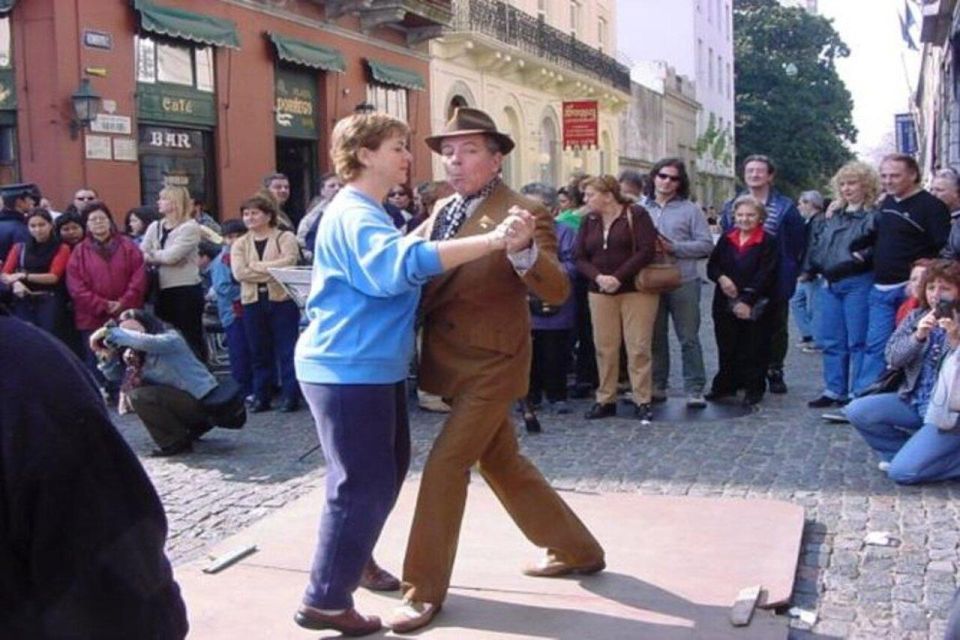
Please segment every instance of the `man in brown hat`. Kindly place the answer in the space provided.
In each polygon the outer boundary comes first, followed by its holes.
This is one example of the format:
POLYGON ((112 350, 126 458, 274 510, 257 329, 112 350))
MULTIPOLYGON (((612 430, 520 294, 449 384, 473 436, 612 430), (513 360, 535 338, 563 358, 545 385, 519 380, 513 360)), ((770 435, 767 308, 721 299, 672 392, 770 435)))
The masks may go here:
POLYGON ((547 550, 545 558, 524 570, 527 575, 544 577, 597 572, 605 568, 603 548, 530 461, 520 454, 510 414, 512 403, 527 393, 531 352, 527 290, 551 304, 561 304, 569 294, 568 280, 558 261, 552 220, 544 207, 515 193, 499 179, 503 157, 515 147, 512 139, 497 130, 491 118, 480 110, 460 107, 441 134, 427 138, 426 144, 441 157, 454 195, 437 203, 433 214, 418 231, 434 239, 470 236, 496 227, 511 211, 535 216, 534 242, 514 253, 495 253, 437 276, 424 289, 422 303, 424 318, 420 386, 449 400, 452 409, 426 461, 403 569, 404 601, 390 620, 394 632, 408 632, 427 625, 441 608, 449 586, 465 504, 470 470, 475 465, 529 541, 547 550))

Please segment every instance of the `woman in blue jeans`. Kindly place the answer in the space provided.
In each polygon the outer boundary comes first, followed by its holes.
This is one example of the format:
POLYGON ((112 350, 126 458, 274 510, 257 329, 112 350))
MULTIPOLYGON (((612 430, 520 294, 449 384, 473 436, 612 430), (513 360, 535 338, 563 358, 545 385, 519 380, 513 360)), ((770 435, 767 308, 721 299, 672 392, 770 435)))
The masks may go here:
POLYGON ((872 207, 880 188, 879 177, 873 168, 863 162, 850 162, 843 166, 832 179, 832 187, 835 198, 827 213, 817 217, 810 223, 809 244, 804 266, 804 275, 809 280, 821 274, 826 282, 818 290, 819 322, 817 333, 823 352, 824 392, 807 405, 813 408, 843 406, 851 395, 861 391, 855 386, 859 380, 866 342, 869 295, 873 285, 872 263, 871 259, 876 233, 876 214, 872 207))
POLYGON ((957 367, 957 347, 960 342, 957 303, 960 298, 960 263, 950 260, 936 260, 928 269, 924 279, 921 307, 905 318, 888 341, 886 352, 888 366, 904 370, 904 381, 897 392, 862 397, 850 403, 844 410, 851 423, 881 458, 880 468, 894 481, 903 485, 960 477, 960 434, 942 430, 942 425, 955 425, 958 414, 950 412, 946 401, 957 367))
MULTIPOLYGON (((351 637, 375 633, 382 627, 379 617, 362 615, 354 609, 352 593, 359 586, 380 590, 399 590, 399 581, 378 567, 370 555, 398 494, 409 464, 410 445, 405 383, 414 346, 414 322, 422 285, 432 276, 493 252, 525 248, 532 238, 534 219, 528 212, 504 213, 502 222, 489 230, 446 241, 429 241, 415 233, 403 236, 381 205, 390 188, 406 181, 413 155, 407 150, 408 126, 401 121, 382 113, 355 114, 338 122, 332 133, 331 157, 335 169, 345 184, 326 208, 318 228, 311 289, 305 309, 310 323, 297 343, 296 373, 315 421, 327 465, 326 496, 309 584, 294 621, 308 629, 333 629, 351 637)), ((443 201, 442 213, 465 212, 465 201, 458 197, 443 201)), ((486 135, 499 141, 509 138, 494 131, 486 135)), ((466 160, 455 157, 457 167, 466 160)))

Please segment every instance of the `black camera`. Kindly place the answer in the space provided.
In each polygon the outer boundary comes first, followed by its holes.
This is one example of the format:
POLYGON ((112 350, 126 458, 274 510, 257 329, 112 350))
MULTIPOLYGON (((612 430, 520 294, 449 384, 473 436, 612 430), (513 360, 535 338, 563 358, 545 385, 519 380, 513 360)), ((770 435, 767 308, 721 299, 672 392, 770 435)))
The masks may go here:
POLYGON ((952 318, 957 309, 957 301, 952 299, 940 299, 937 303, 934 312, 936 318, 952 318))

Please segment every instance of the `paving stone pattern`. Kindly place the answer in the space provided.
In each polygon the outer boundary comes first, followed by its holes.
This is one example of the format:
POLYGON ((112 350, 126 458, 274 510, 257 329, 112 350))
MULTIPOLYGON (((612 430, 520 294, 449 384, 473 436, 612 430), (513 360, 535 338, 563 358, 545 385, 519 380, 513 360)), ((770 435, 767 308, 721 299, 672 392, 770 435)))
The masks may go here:
MULTIPOLYGON (((709 423, 655 423, 645 427, 627 417, 589 422, 581 418, 590 402, 574 401, 572 416, 540 415, 545 433, 529 436, 520 432, 523 450, 559 489, 595 492, 638 492, 649 495, 674 495, 773 498, 803 505, 807 516, 792 606, 817 612, 812 628, 795 619, 791 623, 791 638, 919 639, 943 637, 949 606, 955 590, 960 538, 960 483, 953 482, 919 487, 898 487, 876 468, 877 461, 849 425, 825 424, 805 403, 820 393, 820 356, 800 353, 793 336, 787 369, 788 396, 767 396, 758 412, 743 418, 709 423), (863 535, 874 530, 889 531, 900 543, 893 547, 864 546, 863 535)), ((322 454, 316 450, 302 462, 296 459, 316 444, 316 436, 307 410, 292 414, 254 414, 242 432, 214 431, 207 435, 192 455, 168 460, 141 458, 166 507, 170 526, 168 552, 176 564, 199 558, 210 544, 235 533, 318 486, 323 482, 322 454)), ((411 473, 418 473, 443 417, 413 409, 411 413, 415 457, 411 473)), ((118 418, 119 428, 138 454, 145 457, 151 443, 135 417, 118 418)), ((709 374, 715 370, 716 358, 708 307, 711 290, 705 286, 703 339, 709 374)), ((678 354, 674 348, 674 387, 679 386, 678 354)))

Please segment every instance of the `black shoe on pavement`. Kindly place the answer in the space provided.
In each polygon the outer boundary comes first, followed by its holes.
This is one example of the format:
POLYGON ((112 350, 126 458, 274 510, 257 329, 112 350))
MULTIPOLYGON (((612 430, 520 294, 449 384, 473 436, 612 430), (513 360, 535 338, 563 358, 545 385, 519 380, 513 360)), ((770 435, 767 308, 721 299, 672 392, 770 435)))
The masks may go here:
POLYGON ((788 390, 784 380, 784 375, 782 369, 772 369, 767 372, 768 387, 770 392, 776 394, 786 394, 788 390))
POLYGON ((843 401, 823 395, 813 400, 808 402, 807 406, 811 408, 818 408, 841 407, 847 404, 843 401))
POLYGON ((168 457, 184 453, 192 452, 193 448, 191 438, 187 438, 181 441, 165 447, 161 447, 150 452, 150 457, 160 458, 161 457, 168 457))
POLYGON ((258 413, 265 412, 271 410, 271 405, 269 401, 257 400, 250 406, 249 411, 252 413, 258 413))
POLYGON ((762 401, 763 393, 759 392, 746 392, 742 401, 743 406, 753 406, 758 404, 762 401))
POLYGON ((635 405, 634 413, 635 417, 643 424, 650 424, 653 420, 653 412, 650 403, 644 403, 635 405))
POLYGON ((279 408, 279 412, 286 413, 290 413, 295 412, 299 410, 299 402, 295 397, 294 399, 286 400, 283 402, 279 408))
POLYGON ((584 416, 588 420, 612 417, 616 415, 616 403, 611 403, 607 404, 595 403, 584 416))
POLYGON ((724 391, 712 390, 704 395, 704 399, 708 401, 715 401, 735 396, 737 393, 730 391, 724 391))

